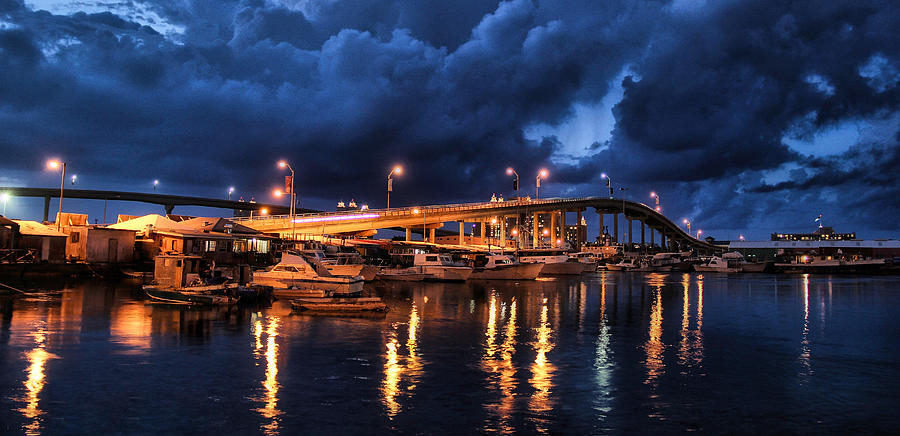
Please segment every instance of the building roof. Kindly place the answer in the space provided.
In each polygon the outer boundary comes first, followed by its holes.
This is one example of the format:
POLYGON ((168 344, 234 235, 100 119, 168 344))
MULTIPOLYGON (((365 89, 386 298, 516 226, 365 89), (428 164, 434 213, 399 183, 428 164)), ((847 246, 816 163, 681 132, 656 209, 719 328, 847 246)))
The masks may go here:
POLYGON ((67 235, 58 231, 51 227, 34 221, 18 220, 11 220, 19 225, 19 233, 23 235, 38 236, 63 237, 67 237, 67 235))
POLYGON ((133 230, 139 232, 147 232, 148 226, 152 226, 152 230, 168 231, 193 233, 197 231, 194 228, 174 221, 157 214, 151 214, 124 221, 109 226, 106 228, 114 229, 133 230))
POLYGON ((819 240, 797 241, 780 240, 778 241, 732 241, 729 245, 729 249, 803 249, 826 248, 900 248, 900 240, 819 240))
POLYGON ((189 219, 180 222, 180 224, 186 225, 196 230, 201 230, 207 232, 213 232, 226 233, 226 226, 231 225, 231 234, 250 234, 254 235, 262 233, 254 229, 231 221, 225 218, 211 217, 199 217, 195 218, 189 219))

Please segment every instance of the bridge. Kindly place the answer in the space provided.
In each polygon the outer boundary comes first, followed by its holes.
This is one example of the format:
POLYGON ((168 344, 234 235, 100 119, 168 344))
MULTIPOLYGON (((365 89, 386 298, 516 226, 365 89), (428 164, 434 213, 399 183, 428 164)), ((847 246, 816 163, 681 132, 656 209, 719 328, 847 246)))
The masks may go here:
MULTIPOLYGON (((428 242, 435 242, 435 231, 449 222, 457 222, 459 226, 459 244, 464 245, 465 223, 481 223, 481 237, 485 236, 485 224, 491 223, 499 228, 499 246, 506 246, 507 237, 515 239, 523 246, 536 246, 561 239, 566 225, 567 212, 576 212, 576 223, 581 223, 582 213, 592 207, 599 216, 600 229, 604 228, 604 216, 612 215, 614 232, 610 235, 616 242, 646 245, 648 229, 650 245, 655 245, 655 236, 659 233, 661 247, 682 249, 693 248, 706 252, 721 252, 722 248, 691 236, 675 223, 649 206, 628 200, 599 197, 522 199, 510 201, 469 203, 374 210, 294 214, 293 221, 289 215, 276 215, 234 218, 239 223, 267 233, 276 233, 286 238, 325 235, 373 233, 379 229, 396 228, 406 229, 406 239, 410 241, 412 229, 420 229, 428 242), (627 223, 627 230, 620 240, 618 222, 620 214, 627 223), (635 240, 633 230, 634 220, 640 223, 640 241, 635 240), (513 220, 513 226, 509 227, 508 220, 513 220), (548 232, 539 231, 539 226, 548 232), (429 230, 430 235, 426 235, 425 229, 429 230)), ((586 241, 574 241, 579 244, 586 241)))
MULTIPOLYGON (((225 199, 214 199, 166 194, 126 192, 97 190, 66 189, 62 192, 64 199, 69 198, 142 202, 161 205, 165 208, 166 214, 171 214, 175 206, 184 205, 210 207, 246 211, 258 211, 264 208, 273 214, 288 214, 289 206, 229 200, 225 199)), ((0 187, 0 192, 19 197, 44 197, 44 221, 48 220, 50 202, 51 198, 59 198, 60 189, 54 188, 0 187)), ((318 211, 310 209, 296 209, 300 213, 313 213, 318 211)))

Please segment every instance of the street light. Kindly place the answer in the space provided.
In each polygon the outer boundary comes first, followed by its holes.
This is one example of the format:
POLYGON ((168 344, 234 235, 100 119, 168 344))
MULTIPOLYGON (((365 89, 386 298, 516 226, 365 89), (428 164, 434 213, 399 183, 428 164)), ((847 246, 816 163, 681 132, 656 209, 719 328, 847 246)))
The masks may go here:
POLYGON ((157 187, 159 183, 159 180, 154 180, 153 183, 153 190, 156 191, 157 191, 157 187))
POLYGON ((74 185, 75 185, 77 177, 77 175, 72 175, 71 178, 71 184, 74 185))
POLYGON ((601 173, 601 178, 606 179, 606 185, 609 191, 609 198, 611 199, 613 198, 613 194, 614 192, 611 184, 611 180, 609 176, 605 173, 601 173))
POLYGON ((702 235, 702 230, 700 230, 698 229, 697 233, 697 237, 698 241, 700 238, 701 233, 702 235))
MULTIPOLYGON (((295 173, 293 169, 289 163, 284 160, 278 161, 278 166, 283 169, 283 168, 287 168, 291 171, 290 182, 290 206, 289 211, 289 215, 291 222, 291 239, 294 240, 295 238, 295 225, 294 220, 295 204, 295 200, 294 177, 295 173)), ((285 189, 288 189, 287 182, 285 185, 285 189)))
POLYGON ((655 198, 655 203, 656 207, 655 208, 656 212, 661 212, 660 202, 660 198, 658 194, 655 192, 651 192, 650 195, 651 198, 655 198))
POLYGON ((233 186, 228 188, 227 195, 228 200, 232 199, 231 198, 232 193, 236 190, 235 189, 233 186))
POLYGON ((513 186, 513 190, 517 191, 516 192, 516 196, 517 200, 519 199, 519 176, 515 170, 511 167, 509 167, 506 171, 507 175, 513 175, 514 177, 513 186))
POLYGON ((390 171, 387 177, 387 200, 386 209, 390 209, 390 194, 392 191, 392 175, 396 174, 401 176, 403 169, 401 166, 397 165, 390 171))
POLYGON ((0 193, 0 201, 2 201, 3 205, 3 211, 2 215, 6 217, 6 212, 7 204, 10 198, 10 196, 8 193, 4 192, 5 193, 0 193))
POLYGON ((63 199, 63 194, 64 184, 66 169, 66 162, 61 162, 54 160, 46 162, 49 169, 55 170, 62 166, 61 175, 60 189, 59 206, 58 215, 56 220, 57 224, 57 230, 59 231, 61 227, 61 214, 63 199))
POLYGON ((547 178, 548 174, 547 170, 545 169, 541 169, 538 173, 536 179, 536 194, 535 199, 539 199, 539 189, 541 185, 540 182, 542 178, 547 178))
POLYGON ((685 218, 684 217, 683 222, 687 227, 687 233, 690 234, 691 232, 691 222, 689 219, 685 218))

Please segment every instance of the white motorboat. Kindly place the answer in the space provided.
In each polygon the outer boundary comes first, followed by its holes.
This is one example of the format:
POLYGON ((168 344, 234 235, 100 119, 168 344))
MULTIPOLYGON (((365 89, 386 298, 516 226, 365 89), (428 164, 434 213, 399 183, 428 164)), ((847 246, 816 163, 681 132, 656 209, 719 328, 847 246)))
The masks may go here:
POLYGON ((580 275, 585 269, 584 264, 568 257, 564 250, 552 249, 534 249, 530 250, 520 251, 519 257, 519 261, 524 264, 533 263, 539 263, 544 264, 540 274, 543 275, 580 275))
POLYGON ((414 257, 414 265, 412 268, 417 272, 428 275, 424 280, 449 281, 465 281, 472 275, 473 268, 456 264, 449 255, 445 254, 427 253, 417 253, 414 257))
POLYGON ((629 271, 634 270, 640 266, 637 258, 633 257, 626 257, 619 262, 614 264, 607 264, 605 268, 609 271, 629 271))
POLYGON ((509 255, 491 254, 485 257, 485 263, 480 266, 475 266, 471 279, 503 280, 535 280, 545 266, 543 263, 521 263, 509 255))
POLYGON ((365 264, 363 258, 357 253, 338 253, 330 255, 325 253, 323 250, 311 249, 309 250, 304 250, 300 253, 311 263, 318 263, 325 267, 333 276, 363 276, 365 281, 370 281, 375 279, 378 272, 378 267, 371 265, 365 264))
POLYGON ((693 265, 696 272, 709 272, 732 273, 741 272, 745 262, 743 256, 737 252, 726 252, 721 257, 717 256, 711 257, 706 263, 693 265))
POLYGON ((253 284, 272 286, 277 294, 285 296, 285 289, 294 289, 302 291, 311 289, 331 291, 335 295, 349 295, 361 293, 363 288, 364 280, 363 276, 334 276, 320 264, 312 265, 300 256, 288 253, 284 253, 280 262, 267 270, 254 272, 253 284))
POLYGON ((568 256, 570 260, 574 260, 582 264, 584 268, 582 272, 595 272, 597 269, 599 263, 595 254, 590 252, 577 252, 575 253, 569 253, 568 256))

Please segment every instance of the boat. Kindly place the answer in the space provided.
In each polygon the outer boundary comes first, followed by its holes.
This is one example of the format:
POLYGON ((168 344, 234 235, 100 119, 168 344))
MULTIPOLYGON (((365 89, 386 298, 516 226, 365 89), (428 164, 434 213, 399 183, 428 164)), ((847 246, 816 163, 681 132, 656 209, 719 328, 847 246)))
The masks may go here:
POLYGON ((279 263, 266 270, 253 272, 253 284, 271 286, 275 289, 275 295, 289 296, 291 290, 323 290, 330 291, 335 295, 352 295, 362 293, 364 281, 362 276, 347 277, 343 276, 335 276, 330 273, 320 264, 310 264, 301 256, 286 252, 279 263))
POLYGON ((637 263, 635 268, 630 269, 630 271, 645 272, 667 272, 672 271, 673 265, 669 264, 654 264, 652 258, 646 257, 637 260, 637 263))
POLYGON ((336 276, 350 276, 348 277, 362 276, 365 281, 371 281, 375 279, 378 272, 378 267, 366 264, 363 258, 357 252, 349 253, 345 253, 341 252, 330 255, 325 253, 325 251, 316 249, 302 250, 301 255, 309 262, 314 264, 318 263, 325 267, 331 275, 336 276))
POLYGON ((613 264, 606 264, 606 269, 609 271, 630 271, 634 270, 640 266, 637 258, 633 257, 623 258, 620 262, 613 264))
POLYGON ((694 265, 695 271, 702 272, 709 272, 732 273, 741 272, 744 264, 745 264, 743 256, 737 252, 727 252, 720 256, 714 256, 704 263, 694 265))
POLYGON ((544 264, 540 274, 543 275, 578 275, 584 272, 585 268, 584 264, 567 256, 565 251, 560 249, 551 249, 539 248, 537 249, 523 250, 519 252, 519 261, 524 264, 533 263, 539 263, 544 264))
POLYGON ((475 262, 482 265, 475 267, 470 278, 484 280, 535 280, 545 266, 543 263, 521 263, 512 256, 499 254, 489 254, 482 259, 479 257, 475 262))
POLYGON ((775 263, 775 268, 777 272, 791 273, 869 273, 876 272, 884 268, 887 264, 885 259, 869 259, 863 258, 859 259, 849 258, 845 258, 840 255, 834 256, 816 255, 802 255, 797 257, 794 261, 787 263, 775 263))
POLYGON ((379 297, 354 297, 352 298, 305 298, 295 299, 291 301, 292 309, 301 312, 305 311, 333 313, 362 312, 386 312, 390 309, 379 297))
POLYGON ((217 295, 204 291, 191 291, 184 288, 179 290, 169 287, 144 286, 143 290, 146 295, 154 300, 172 304, 203 305, 229 305, 236 302, 235 298, 225 295, 217 295))
POLYGON ((421 272, 415 268, 384 268, 379 271, 376 276, 379 280, 394 281, 411 281, 415 282, 422 281, 433 281, 437 279, 434 275, 421 272))
POLYGON ((582 272, 595 272, 599 264, 598 260, 595 254, 590 252, 576 252, 574 253, 569 253, 568 256, 570 260, 574 260, 582 264, 584 268, 582 272))
POLYGON ((741 272, 748 273, 755 273, 772 272, 774 269, 775 262, 745 262, 741 268, 741 272))

